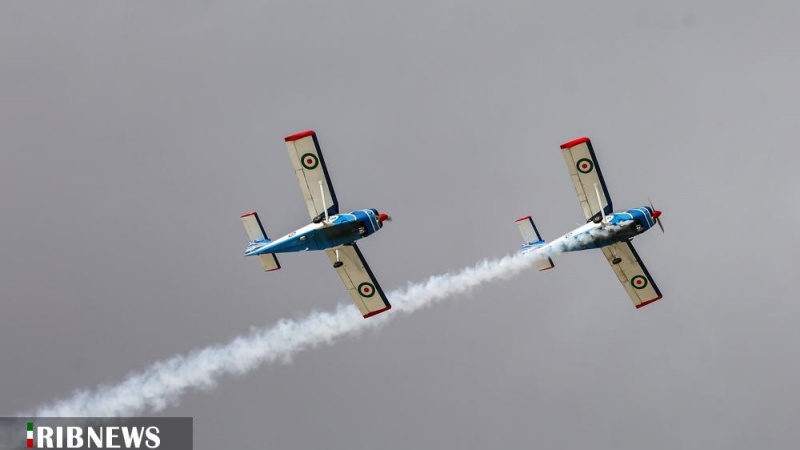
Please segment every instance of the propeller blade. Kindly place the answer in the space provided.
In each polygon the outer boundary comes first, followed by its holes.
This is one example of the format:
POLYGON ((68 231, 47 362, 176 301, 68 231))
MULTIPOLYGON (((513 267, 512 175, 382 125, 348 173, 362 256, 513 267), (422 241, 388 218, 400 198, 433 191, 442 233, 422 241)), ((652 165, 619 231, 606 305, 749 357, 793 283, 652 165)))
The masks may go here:
POLYGON ((663 233, 665 232, 663 225, 660 219, 661 211, 655 209, 652 202, 648 196, 648 201, 652 211, 653 211, 653 217, 663 233))

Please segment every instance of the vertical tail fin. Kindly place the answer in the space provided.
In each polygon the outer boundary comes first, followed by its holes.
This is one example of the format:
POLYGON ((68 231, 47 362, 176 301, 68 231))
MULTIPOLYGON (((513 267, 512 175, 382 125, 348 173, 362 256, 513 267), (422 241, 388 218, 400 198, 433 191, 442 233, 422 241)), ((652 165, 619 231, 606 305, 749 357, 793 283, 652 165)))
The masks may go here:
MULTIPOLYGON (((255 212, 251 212, 240 216, 249 239, 250 243, 265 242, 270 241, 267 237, 257 213, 255 212)), ((257 255, 264 271, 273 271, 281 268, 276 256, 273 253, 257 255)))
MULTIPOLYGON (((524 247, 533 248, 542 246, 545 242, 541 237, 530 215, 528 215, 515 221, 525 242, 524 247)), ((542 260, 537 266, 540 271, 550 269, 554 267, 553 259, 549 257, 542 260)))

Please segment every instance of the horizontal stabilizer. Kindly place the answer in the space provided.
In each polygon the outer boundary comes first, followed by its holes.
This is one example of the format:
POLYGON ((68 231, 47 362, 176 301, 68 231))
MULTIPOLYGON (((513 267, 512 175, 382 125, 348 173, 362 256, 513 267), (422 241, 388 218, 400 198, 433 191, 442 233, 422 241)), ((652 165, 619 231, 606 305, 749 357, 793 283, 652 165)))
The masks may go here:
POLYGON ((541 260, 537 265, 538 270, 541 271, 552 269, 554 267, 554 263, 552 259, 553 258, 548 257, 545 259, 541 259, 541 260))
MULTIPOLYGON (((268 241, 268 238, 264 230, 260 220, 256 212, 251 212, 240 216, 249 239, 250 243, 268 241)), ((257 255, 264 271, 272 271, 280 269, 281 267, 275 254, 270 253, 257 255)))
MULTIPOLYGON (((536 248, 543 246, 545 242, 541 237, 530 215, 529 215, 516 220, 516 223, 525 242, 523 248, 525 253, 534 252, 536 248)), ((541 271, 550 269, 554 267, 554 263, 551 257, 541 258, 536 267, 541 271)))
POLYGON ((241 218, 250 242, 257 242, 266 240, 267 238, 257 212, 254 211, 241 216, 241 218))
POLYGON ((258 257, 262 266, 263 270, 267 272, 277 270, 281 268, 281 267, 275 254, 273 252, 268 254, 264 254, 258 255, 258 257))
POLYGON ((525 242, 530 244, 539 241, 543 241, 530 215, 529 215, 516 220, 516 223, 525 242))

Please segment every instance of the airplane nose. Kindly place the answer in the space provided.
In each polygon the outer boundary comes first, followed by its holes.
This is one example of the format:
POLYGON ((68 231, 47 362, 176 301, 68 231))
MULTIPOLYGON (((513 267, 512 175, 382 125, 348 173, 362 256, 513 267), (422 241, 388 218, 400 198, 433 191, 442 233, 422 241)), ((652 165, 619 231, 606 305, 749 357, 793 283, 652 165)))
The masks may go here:
POLYGON ((391 217, 388 214, 384 213, 379 213, 378 216, 378 221, 382 223, 382 222, 387 221, 391 221, 391 217))
POLYGON ((661 211, 657 210, 653 210, 652 214, 652 218, 655 219, 656 219, 661 215, 661 211))

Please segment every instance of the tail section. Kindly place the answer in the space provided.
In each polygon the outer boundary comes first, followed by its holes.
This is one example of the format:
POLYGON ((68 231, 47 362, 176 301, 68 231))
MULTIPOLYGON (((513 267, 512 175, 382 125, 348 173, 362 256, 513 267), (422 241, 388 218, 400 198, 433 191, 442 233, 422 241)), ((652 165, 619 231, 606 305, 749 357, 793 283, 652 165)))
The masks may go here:
MULTIPOLYGON (((242 221, 249 239, 250 245, 269 242, 257 213, 255 212, 251 212, 241 216, 242 221)), ((264 271, 272 271, 280 269, 281 267, 274 253, 256 255, 259 259, 264 271)))
MULTIPOLYGON (((529 215, 516 220, 516 223, 525 242, 523 246, 523 252, 526 253, 544 245, 545 241, 541 237, 530 215, 529 215)), ((540 261, 537 266, 540 271, 551 269, 554 265, 553 259, 549 257, 540 261)))

